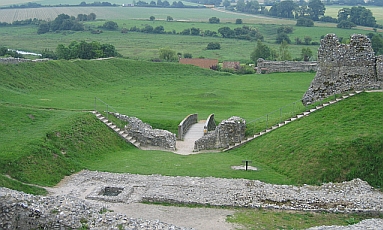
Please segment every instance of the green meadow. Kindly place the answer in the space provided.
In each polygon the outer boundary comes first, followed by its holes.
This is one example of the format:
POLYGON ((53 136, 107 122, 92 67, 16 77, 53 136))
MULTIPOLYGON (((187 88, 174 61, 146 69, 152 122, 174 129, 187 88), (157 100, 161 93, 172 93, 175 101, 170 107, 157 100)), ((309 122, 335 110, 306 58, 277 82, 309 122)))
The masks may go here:
MULTIPOLYGON (((215 113, 217 121, 236 115, 251 120, 299 100, 314 77, 314 73, 286 73, 262 75, 237 75, 212 71, 175 63, 157 63, 124 59, 55 61, 35 63, 22 63, 15 65, 0 65, 0 174, 0 185, 34 194, 46 194, 45 190, 25 183, 43 186, 55 186, 63 177, 85 169, 112 172, 165 175, 255 179, 274 184, 318 184, 360 178, 379 188, 382 184, 383 136, 380 128, 383 124, 381 103, 383 99, 383 93, 363 93, 338 103, 285 126, 234 150, 217 153, 206 153, 184 156, 162 151, 143 151, 129 145, 88 112, 93 109, 104 110, 108 109, 139 118, 157 128, 163 128, 175 132, 180 121, 189 113, 199 113, 199 119, 205 119, 211 113, 215 113), (250 160, 259 171, 232 171, 231 166, 240 165, 243 159, 250 160), (109 103, 107 107, 97 99, 109 103)), ((351 224, 373 216, 367 215, 313 214, 239 209, 228 220, 248 227, 261 226, 268 228, 297 228, 322 224, 351 224)))
MULTIPOLYGON (((162 151, 143 151, 129 145, 95 118, 89 111, 96 109, 101 111, 108 110, 137 117, 155 128, 166 129, 176 134, 178 123, 188 114, 198 113, 198 119, 206 119, 209 114, 214 113, 217 122, 232 116, 239 116, 247 120, 248 136, 305 109, 300 101, 316 73, 284 73, 261 75, 254 74, 240 75, 213 71, 176 63, 152 62, 147 60, 158 58, 158 50, 167 46, 179 53, 190 53, 195 57, 215 58, 221 61, 239 61, 250 64, 250 53, 255 49, 255 42, 217 37, 186 36, 169 34, 121 33, 120 29, 135 26, 141 28, 146 25, 163 26, 165 30, 178 32, 191 27, 215 31, 224 26, 234 28, 243 26, 234 24, 236 18, 242 18, 246 26, 256 27, 265 37, 265 43, 278 51, 279 45, 275 44, 276 30, 280 25, 293 25, 294 31, 289 36, 292 41, 297 37, 311 36, 316 43, 326 33, 335 33, 340 37, 348 37, 354 33, 368 34, 372 29, 359 27, 351 30, 337 29, 336 24, 318 23, 312 28, 295 27, 295 21, 227 13, 206 9, 192 10, 158 9, 96 8, 62 8, 71 15, 96 11, 99 21, 86 23, 86 27, 95 29, 107 20, 118 22, 119 30, 93 34, 89 31, 79 32, 60 32, 37 35, 35 26, 11 27, 0 27, 1 46, 39 53, 44 49, 54 50, 58 44, 68 44, 73 41, 96 41, 113 44, 124 57, 105 60, 86 60, 54 61, 0 66, 0 185, 34 194, 46 194, 45 189, 27 184, 42 186, 54 186, 64 177, 84 169, 113 172, 166 175, 253 179, 276 184, 308 184, 319 185, 325 182, 337 182, 360 178, 381 189, 383 178, 383 118, 383 93, 363 93, 330 106, 254 140, 239 148, 227 152, 207 153, 184 156, 162 151), (240 164, 244 159, 250 160, 259 171, 234 171, 231 166, 240 164), (207 43, 217 41, 221 44, 221 50, 205 50, 207 43), (207 19, 213 16, 221 18, 221 24, 209 24, 207 19), (179 21, 165 22, 166 16, 170 16, 179 21), (152 14, 158 19, 153 22, 148 20, 152 14)), ((239 210, 228 221, 239 223, 251 229, 257 226, 267 229, 289 229, 307 227, 324 224, 352 224, 370 216, 350 215, 274 212, 263 210, 239 210)), ((302 48, 309 47, 316 56, 317 45, 291 45, 289 49, 293 57, 299 57, 302 48)), ((15 12, 0 10, 14 16, 15 12)))

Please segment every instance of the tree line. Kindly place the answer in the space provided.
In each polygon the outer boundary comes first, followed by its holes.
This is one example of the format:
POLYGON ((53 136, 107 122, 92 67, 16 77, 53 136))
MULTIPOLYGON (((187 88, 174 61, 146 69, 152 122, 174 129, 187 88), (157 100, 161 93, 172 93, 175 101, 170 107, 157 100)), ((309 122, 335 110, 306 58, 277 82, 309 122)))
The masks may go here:
POLYGON ((33 2, 29 2, 24 4, 14 4, 9 6, 1 7, 1 9, 24 8, 32 8, 51 7, 59 7, 78 6, 119 6, 118 4, 113 4, 109 2, 102 2, 96 1, 92 3, 86 3, 84 1, 77 5, 64 4, 50 5, 44 5, 37 3, 33 2))
MULTIPOLYGON (((290 0, 271 3, 271 8, 268 10, 264 5, 260 5, 258 1, 254 0, 250 1, 240 0, 237 1, 236 5, 232 5, 228 0, 224 0, 223 4, 228 10, 251 14, 262 14, 275 17, 288 18, 297 19, 297 26, 312 26, 314 25, 313 21, 320 21, 338 23, 338 28, 350 28, 357 25, 370 27, 383 28, 383 25, 378 25, 371 11, 363 6, 354 6, 350 8, 344 8, 340 9, 336 18, 328 16, 324 16, 326 10, 325 5, 321 0, 299 1, 297 2, 290 0)), ((382 0, 376 0, 372 3, 379 4, 382 0)))
POLYGON ((93 21, 96 19, 96 15, 93 13, 88 14, 90 15, 80 14, 79 14, 76 19, 74 16, 70 16, 66 14, 61 14, 56 17, 53 21, 41 21, 39 24, 37 32, 38 34, 42 34, 47 33, 51 31, 69 30, 78 31, 83 31, 85 26, 81 23, 84 21, 93 21))

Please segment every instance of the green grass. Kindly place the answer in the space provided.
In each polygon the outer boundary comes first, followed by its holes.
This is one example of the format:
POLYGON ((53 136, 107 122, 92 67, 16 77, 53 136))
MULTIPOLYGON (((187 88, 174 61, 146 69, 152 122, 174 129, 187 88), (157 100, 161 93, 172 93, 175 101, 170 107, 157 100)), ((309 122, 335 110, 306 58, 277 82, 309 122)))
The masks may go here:
POLYGON ((243 225, 248 229, 305 229, 316 226, 328 225, 348 225, 357 223, 362 220, 382 216, 378 216, 367 214, 344 214, 303 212, 281 211, 262 209, 239 209, 234 215, 227 218, 227 222, 236 223, 243 225))
MULTIPOLYGON (((292 73, 261 75, 234 75, 226 73, 220 73, 191 66, 172 63, 158 63, 119 59, 99 61, 56 61, 41 63, 28 63, 6 66, 0 65, 1 102, 43 108, 49 108, 69 110, 94 110, 94 97, 100 98, 121 113, 137 117, 152 124, 158 123, 175 133, 179 122, 190 113, 199 113, 199 119, 206 119, 210 113, 214 113, 217 120, 223 120, 235 115, 252 120, 300 99, 309 85, 314 75, 313 73, 292 73)), ((96 106, 99 111, 106 110, 105 105, 97 102, 96 106)))
MULTIPOLYGON (((256 179, 273 184, 317 184, 330 181, 339 181, 361 178, 377 188, 382 186, 383 157, 382 110, 383 93, 364 93, 340 102, 285 126, 232 151, 183 156, 161 151, 142 151, 126 143, 86 110, 105 110, 107 106, 94 98, 99 98, 110 105, 109 109, 131 116, 135 116, 156 127, 176 131, 178 123, 188 114, 197 112, 201 120, 214 112, 217 121, 236 115, 252 120, 297 101, 302 97, 314 75, 313 73, 286 73, 262 75, 234 75, 173 63, 156 63, 122 59, 112 59, 101 61, 54 61, 39 63, 23 63, 15 65, 0 65, 0 173, 26 183, 50 186, 57 184, 63 177, 84 169, 113 172, 166 175, 256 179), (242 164, 242 160, 252 160, 252 166, 258 167, 259 171, 236 171, 229 167, 242 164)), ((297 228, 322 224, 344 224, 357 222, 365 216, 301 213, 269 212, 254 210, 240 210, 229 220, 254 228, 259 225, 268 228, 297 228)), ((0 185, 35 194, 45 194, 44 190, 19 183, 1 175, 0 185)))
POLYGON ((46 195, 47 193, 47 191, 43 188, 38 187, 31 185, 27 185, 15 180, 13 180, 3 175, 0 175, 0 187, 4 187, 13 189, 14 190, 20 191, 31 194, 38 195, 46 195))
POLYGON ((364 93, 336 104, 327 108, 322 111, 313 113, 308 117, 289 124, 239 149, 231 151, 254 159, 268 165, 278 172, 291 178, 298 183, 319 184, 325 182, 350 180, 354 178, 361 178, 377 188, 382 187, 383 139, 383 132, 378 128, 383 125, 381 101, 383 101, 383 93, 364 93))

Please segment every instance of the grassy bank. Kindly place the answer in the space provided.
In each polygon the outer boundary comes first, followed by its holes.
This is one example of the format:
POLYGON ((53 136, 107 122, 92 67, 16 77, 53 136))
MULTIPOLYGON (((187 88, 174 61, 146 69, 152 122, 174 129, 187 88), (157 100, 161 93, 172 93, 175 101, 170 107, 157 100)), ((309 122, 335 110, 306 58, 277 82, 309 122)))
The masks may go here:
POLYGON ((241 148, 229 152, 183 156, 157 151, 142 151, 127 145, 90 114, 82 110, 105 109, 104 104, 94 104, 94 97, 97 96, 108 102, 121 113, 138 117, 158 128, 163 128, 175 132, 180 121, 188 114, 198 112, 201 120, 215 112, 217 121, 236 115, 249 120, 260 116, 301 98, 313 76, 311 73, 300 73, 239 76, 219 73, 190 66, 167 63, 156 63, 119 59, 102 61, 55 61, 43 63, 27 63, 15 65, 1 65, 1 137, 4 141, 0 146, 2 171, 21 181, 43 185, 54 185, 63 177, 84 168, 104 171, 149 174, 204 176, 257 179, 271 183, 285 184, 298 183, 319 184, 323 182, 348 180, 359 177, 377 187, 381 186, 382 134, 376 127, 382 127, 381 110, 382 93, 365 93, 331 106, 255 140, 241 148), (229 167, 241 164, 244 159, 252 161, 261 170, 254 172, 233 171, 229 167))

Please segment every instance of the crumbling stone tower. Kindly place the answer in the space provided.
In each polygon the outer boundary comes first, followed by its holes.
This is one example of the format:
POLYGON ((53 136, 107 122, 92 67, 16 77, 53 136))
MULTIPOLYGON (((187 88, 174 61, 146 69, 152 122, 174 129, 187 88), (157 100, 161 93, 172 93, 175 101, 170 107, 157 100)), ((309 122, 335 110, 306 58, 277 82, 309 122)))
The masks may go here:
POLYGON ((352 35, 350 39, 350 44, 341 44, 335 34, 327 34, 322 40, 318 52, 318 67, 316 75, 309 88, 303 97, 302 101, 304 105, 309 104, 335 94, 340 94, 349 91, 361 91, 369 89, 378 89, 382 88, 383 76, 383 56, 375 56, 373 49, 372 50, 370 39, 364 35, 356 34, 352 35))

